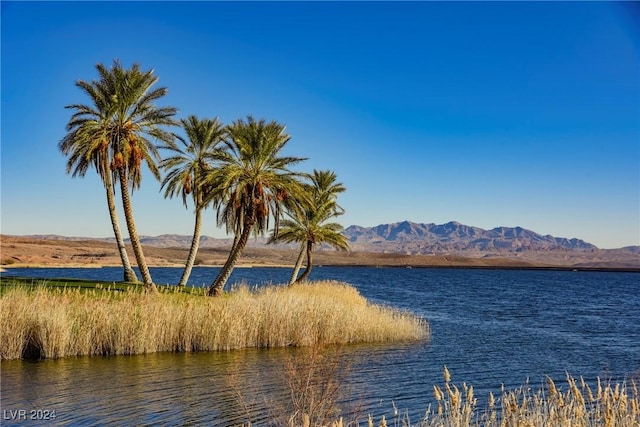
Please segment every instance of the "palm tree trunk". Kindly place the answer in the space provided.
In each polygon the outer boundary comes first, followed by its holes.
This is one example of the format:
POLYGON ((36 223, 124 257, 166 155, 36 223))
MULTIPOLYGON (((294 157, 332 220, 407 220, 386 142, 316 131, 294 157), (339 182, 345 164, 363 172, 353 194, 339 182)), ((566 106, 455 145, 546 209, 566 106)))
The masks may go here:
POLYGON ((234 236, 234 240, 232 244, 232 250, 236 247, 241 235, 242 234, 235 233, 234 236))
POLYGON ((196 207, 195 222, 194 231, 190 250, 186 264, 180 281, 178 285, 180 287, 186 286, 188 280, 195 262, 196 257, 199 246, 200 235, 201 231, 201 209, 196 207))
POLYGON ((116 209, 113 185, 110 173, 105 173, 105 182, 108 206, 112 225, 117 244, 119 254, 123 265, 124 273, 124 281, 129 282, 136 282, 139 280, 131 266, 126 249, 126 247, 119 227, 119 223, 116 209))
POLYGON ((312 251, 313 243, 311 242, 307 242, 306 252, 307 260, 307 265, 303 273, 298 280, 298 282, 304 282, 309 275, 312 269, 312 251))
POLYGON ((240 236, 240 237, 235 244, 232 249, 227 260, 215 280, 209 288, 208 293, 209 296, 218 296, 222 294, 223 289, 231 274, 235 265, 248 241, 251 231, 253 227, 253 223, 246 223, 240 236))
POLYGON ((133 216, 133 212, 128 189, 128 180, 126 171, 122 168, 119 171, 119 176, 124 212, 130 239, 137 262, 143 281, 145 288, 149 291, 155 292, 156 288, 153 282, 145 259, 136 228, 133 216))
POLYGON ((294 267, 291 278, 289 282, 289 285, 293 285, 297 280, 298 275, 301 268, 305 253, 305 247, 306 247, 305 243, 302 243, 300 251, 294 267))

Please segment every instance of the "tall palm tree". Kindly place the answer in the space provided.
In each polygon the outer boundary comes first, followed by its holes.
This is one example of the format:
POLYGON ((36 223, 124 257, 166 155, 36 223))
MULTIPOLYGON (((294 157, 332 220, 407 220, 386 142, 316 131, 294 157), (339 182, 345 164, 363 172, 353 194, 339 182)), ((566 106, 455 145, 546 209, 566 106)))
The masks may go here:
POLYGON ((165 188, 165 197, 172 197, 178 194, 182 195, 183 204, 187 207, 188 194, 191 194, 195 210, 195 225, 190 249, 183 273, 178 286, 182 287, 186 285, 196 258, 199 244, 201 230, 202 212, 206 207, 204 194, 206 190, 202 182, 207 172, 213 169, 215 160, 214 153, 220 150, 216 147, 223 139, 225 131, 223 124, 217 119, 198 119, 194 114, 185 119, 181 119, 181 123, 188 139, 177 137, 183 148, 174 145, 165 147, 173 152, 172 156, 162 161, 161 167, 169 171, 162 182, 162 188, 165 188))
POLYGON ((314 170, 313 174, 309 176, 311 184, 305 186, 310 195, 309 202, 301 202, 291 205, 287 211, 288 219, 283 221, 278 235, 272 234, 268 243, 283 242, 297 242, 301 243, 300 251, 290 279, 289 285, 306 280, 312 269, 313 263, 312 255, 315 245, 325 243, 331 245, 337 250, 348 250, 349 246, 348 241, 342 233, 343 227, 336 222, 328 223, 327 221, 344 213, 344 209, 338 205, 336 200, 338 195, 346 190, 343 184, 336 182, 337 177, 335 173, 328 170, 322 171, 314 170), (306 253, 307 265, 302 275, 298 279, 298 274, 306 253))
POLYGON ((303 158, 282 156, 281 152, 290 139, 289 135, 285 133, 285 126, 274 121, 267 122, 263 119, 258 121, 249 115, 246 121, 240 119, 228 126, 227 138, 228 150, 218 153, 217 158, 219 166, 209 172, 206 182, 212 189, 208 197, 214 201, 217 211, 219 225, 223 224, 238 237, 223 267, 209 289, 208 295, 220 295, 251 234, 264 234, 269 227, 270 218, 274 218, 274 232, 277 236, 282 208, 290 198, 297 199, 303 197, 299 178, 301 174, 290 170, 290 167, 304 160, 303 158))
MULTIPOLYGON (((98 107, 92 112, 88 112, 87 116, 80 121, 71 121, 67 127, 68 132, 59 144, 59 148, 63 154, 69 156, 67 163, 67 173, 72 173, 72 177, 84 177, 88 169, 93 166, 100 177, 105 187, 108 207, 113 230, 124 271, 124 281, 133 282, 139 281, 130 264, 125 245, 120 229, 115 203, 115 198, 111 173, 109 169, 109 162, 108 144, 103 144, 107 126, 107 121, 98 107)), ((92 98, 95 106, 104 102, 103 94, 95 85, 81 81, 76 84, 80 88, 92 98)), ((91 111, 90 107, 82 106, 87 111, 91 111)))
POLYGON ((157 107, 152 103, 164 96, 167 92, 166 88, 151 88, 159 79, 153 75, 153 70, 141 71, 139 64, 134 64, 130 69, 126 69, 116 60, 110 69, 99 63, 96 67, 100 78, 90 83, 82 82, 83 86, 93 86, 100 96, 96 98, 92 97, 93 106, 71 105, 67 108, 76 109, 68 125, 68 129, 75 129, 99 116, 104 127, 103 138, 98 143, 102 145, 104 153, 108 153, 110 161, 109 166, 114 180, 119 183, 125 217, 132 246, 145 287, 151 290, 155 289, 143 252, 135 224, 129 191, 139 188, 142 176, 142 161, 144 160, 149 169, 156 178, 160 180, 160 174, 156 163, 160 160, 158 149, 148 138, 152 138, 166 145, 174 144, 174 134, 163 129, 164 126, 172 126, 177 124, 173 119, 177 109, 170 107, 157 107))

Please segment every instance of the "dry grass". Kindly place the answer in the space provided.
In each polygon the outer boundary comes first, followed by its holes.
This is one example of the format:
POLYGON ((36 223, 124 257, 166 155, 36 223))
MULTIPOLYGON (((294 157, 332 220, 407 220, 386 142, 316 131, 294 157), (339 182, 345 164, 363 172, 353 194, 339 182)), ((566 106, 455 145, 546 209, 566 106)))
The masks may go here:
POLYGON ((625 383, 612 385, 608 383, 603 386, 599 378, 595 392, 581 377, 579 382, 567 373, 567 384, 564 392, 557 386, 551 378, 547 378, 547 390, 539 390, 535 393, 526 387, 518 390, 503 394, 500 412, 502 422, 486 425, 505 426, 559 426, 576 427, 599 426, 611 427, 616 426, 640 427, 640 395, 635 381, 631 380, 630 387, 625 383))
POLYGON ((368 303, 353 287, 337 282, 318 282, 290 287, 274 286, 252 290, 243 285, 219 299, 178 293, 147 294, 134 291, 120 292, 106 290, 52 289, 41 287, 34 290, 19 287, 5 291, 0 298, 0 355, 1 359, 33 358, 55 358, 80 355, 138 354, 165 351, 203 351, 226 350, 255 347, 310 346, 318 344, 369 342, 385 342, 425 339, 429 333, 426 321, 411 314, 368 303))
MULTIPOLYGON (((368 427, 393 425, 425 427, 470 427, 474 426, 495 427, 591 427, 595 426, 610 427, 640 427, 640 394, 636 383, 633 379, 629 383, 603 384, 599 378, 593 390, 582 378, 578 381, 567 373, 566 390, 562 391, 551 378, 547 377, 547 387, 536 391, 527 386, 509 391, 503 389, 501 397, 496 398, 490 393, 485 410, 479 410, 472 386, 464 384, 459 387, 452 383, 446 366, 444 372, 445 382, 443 387, 434 386, 434 396, 437 402, 437 409, 427 411, 424 418, 415 425, 406 418, 389 423, 384 417, 376 424, 369 418, 368 427)), ((342 420, 332 422, 334 427, 343 425, 342 420)))
MULTIPOLYGON (((479 408, 473 387, 464 383, 459 386, 451 382, 449 371, 444 367, 444 385, 432 387, 438 408, 429 408, 422 419, 414 423, 393 405, 394 413, 376 419, 372 416, 362 417, 355 413, 348 422, 342 417, 338 400, 345 396, 345 380, 349 369, 339 366, 337 354, 322 353, 312 347, 305 358, 293 364, 289 362, 283 372, 290 394, 289 402, 279 407, 279 416, 271 416, 269 425, 292 427, 304 426, 357 427, 411 427, 572 427, 640 427, 640 393, 634 380, 629 383, 603 384, 599 378, 593 389, 582 379, 578 380, 567 374, 565 392, 551 378, 547 378, 547 387, 534 392, 528 385, 509 391, 503 389, 500 398, 489 394, 487 403, 479 408)), ((250 427, 251 422, 244 425, 250 427)))
MULTIPOLYGON (((246 422, 243 426, 262 425, 289 427, 330 425, 333 421, 340 418, 345 409, 354 421, 362 411, 358 404, 347 405, 341 402, 351 394, 347 384, 352 365, 341 352, 341 346, 331 346, 316 345, 302 349, 285 360, 277 371, 276 378, 288 393, 279 397, 270 394, 246 392, 238 383, 232 383, 232 387, 237 397, 239 406, 245 409, 246 422), (268 421, 254 419, 256 414, 248 410, 258 405, 263 407, 268 421)), ((274 374, 266 372, 260 375, 268 376, 274 374)))

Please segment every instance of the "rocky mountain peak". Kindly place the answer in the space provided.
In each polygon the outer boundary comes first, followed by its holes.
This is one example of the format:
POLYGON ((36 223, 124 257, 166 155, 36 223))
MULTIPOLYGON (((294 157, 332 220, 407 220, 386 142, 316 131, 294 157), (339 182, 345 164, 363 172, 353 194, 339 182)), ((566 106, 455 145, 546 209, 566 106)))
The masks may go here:
POLYGON ((354 247, 359 250, 370 251, 422 253, 441 253, 479 251, 502 252, 532 250, 536 251, 541 250, 545 251, 558 249, 577 250, 597 250, 595 246, 578 239, 557 238, 549 235, 544 236, 521 227, 499 227, 489 230, 466 225, 453 221, 443 224, 426 224, 404 221, 390 224, 383 224, 373 227, 350 226, 344 231, 354 247))

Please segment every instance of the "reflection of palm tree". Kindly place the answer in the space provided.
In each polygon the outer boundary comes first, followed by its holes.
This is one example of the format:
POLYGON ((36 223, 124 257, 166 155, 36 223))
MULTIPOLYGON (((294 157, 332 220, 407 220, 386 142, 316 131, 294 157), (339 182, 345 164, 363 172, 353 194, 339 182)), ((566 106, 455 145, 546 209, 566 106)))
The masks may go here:
POLYGON ((209 289, 209 295, 220 295, 251 234, 263 234, 269 227, 270 216, 274 218, 274 230, 277 235, 282 207, 291 198, 301 197, 302 188, 298 180, 299 174, 291 171, 289 167, 305 159, 294 157, 282 157, 281 152, 291 137, 285 133, 285 127, 274 121, 267 123, 263 120, 257 121, 251 116, 245 121, 241 119, 228 126, 228 151, 220 152, 217 156, 220 165, 208 173, 206 184, 211 190, 208 196, 216 205, 218 212, 218 223, 226 225, 227 229, 237 236, 226 262, 209 289))
POLYGON ((200 240, 202 211, 207 207, 204 202, 202 181, 206 173, 213 168, 215 147, 221 142, 224 135, 224 127, 218 119, 200 119, 193 115, 181 120, 182 126, 186 133, 188 141, 178 136, 178 139, 184 147, 172 146, 165 147, 173 152, 172 156, 163 160, 161 166, 169 171, 161 184, 165 189, 165 197, 172 197, 180 192, 185 207, 187 207, 187 197, 191 193, 195 209, 195 224, 191 246, 182 276, 178 286, 186 285, 196 258, 200 240))
MULTIPOLYGON (((116 60, 111 69, 106 69, 101 63, 96 66, 100 79, 91 83, 79 82, 78 86, 90 96, 95 106, 73 105, 68 107, 76 110, 67 126, 71 134, 66 137, 91 140, 102 158, 96 165, 102 177, 106 173, 107 162, 115 180, 119 181, 125 217, 133 250, 146 288, 155 290, 144 256, 135 225, 129 191, 129 185, 132 191, 141 185, 141 164, 144 159, 150 170, 159 180, 160 176, 156 163, 160 157, 157 148, 146 138, 151 137, 168 145, 173 143, 174 136, 160 127, 176 124, 172 118, 176 111, 173 107, 156 108, 152 103, 166 94, 166 88, 150 89, 158 80, 151 70, 142 73, 138 64, 126 71, 116 60)), ((61 144, 62 151, 66 153, 67 146, 64 139, 61 144)), ((67 150, 76 151, 72 143, 67 150)))
POLYGON ((336 203, 337 195, 346 190, 343 184, 336 182, 337 177, 335 173, 329 170, 323 171, 314 170, 314 174, 310 176, 311 184, 305 186, 309 195, 309 202, 303 202, 291 205, 287 212, 289 219, 284 219, 278 234, 272 234, 268 243, 283 242, 301 242, 301 248, 289 283, 302 282, 309 276, 313 265, 312 256, 313 249, 316 244, 328 244, 338 250, 348 250, 348 241, 342 233, 343 227, 337 223, 327 223, 330 219, 343 214, 344 210, 336 203), (298 274, 306 253, 307 265, 302 275, 298 279, 298 274))

